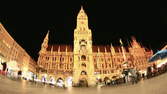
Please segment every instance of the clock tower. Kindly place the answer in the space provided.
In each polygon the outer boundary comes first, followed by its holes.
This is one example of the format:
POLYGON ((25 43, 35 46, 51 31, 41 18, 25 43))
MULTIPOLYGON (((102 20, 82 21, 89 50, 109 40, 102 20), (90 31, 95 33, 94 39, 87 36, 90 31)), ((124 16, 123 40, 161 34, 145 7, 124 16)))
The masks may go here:
POLYGON ((81 8, 78 14, 77 19, 77 25, 75 30, 74 31, 74 59, 73 76, 73 85, 79 85, 83 86, 83 85, 87 86, 91 86, 95 85, 95 84, 94 67, 92 53, 92 35, 91 31, 88 26, 88 18, 82 7, 81 8))

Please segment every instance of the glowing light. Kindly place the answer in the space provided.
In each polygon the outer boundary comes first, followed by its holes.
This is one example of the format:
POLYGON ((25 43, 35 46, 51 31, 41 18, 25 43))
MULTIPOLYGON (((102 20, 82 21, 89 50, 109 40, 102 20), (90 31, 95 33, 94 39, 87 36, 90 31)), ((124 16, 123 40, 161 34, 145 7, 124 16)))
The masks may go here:
POLYGON ((98 76, 97 79, 100 79, 100 76, 98 76))
POLYGON ((8 69, 11 69, 16 71, 19 70, 18 66, 16 61, 11 61, 7 63, 8 69))
POLYGON ((22 77, 26 77, 25 78, 27 77, 27 73, 28 69, 29 68, 25 67, 24 66, 23 71, 22 77))
POLYGON ((63 80, 59 80, 57 83, 58 88, 59 87, 63 87, 64 83, 63 80))
POLYGON ((68 77, 66 81, 67 81, 66 84, 67 87, 72 87, 72 77, 68 77))
POLYGON ((56 85, 55 79, 52 77, 51 76, 49 83, 54 85, 55 83, 56 85))

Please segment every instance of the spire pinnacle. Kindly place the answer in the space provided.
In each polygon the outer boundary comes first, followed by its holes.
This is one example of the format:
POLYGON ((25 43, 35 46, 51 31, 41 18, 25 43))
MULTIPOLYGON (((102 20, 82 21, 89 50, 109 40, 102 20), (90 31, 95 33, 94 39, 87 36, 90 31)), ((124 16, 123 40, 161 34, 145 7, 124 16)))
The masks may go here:
POLYGON ((49 32, 50 32, 48 29, 47 35, 45 37, 44 41, 48 40, 49 36, 49 32))
POLYGON ((133 48, 140 48, 141 46, 137 41, 135 37, 133 36, 132 35, 131 40, 132 40, 131 45, 133 48))
POLYGON ((83 6, 81 6, 81 8, 78 14, 78 17, 76 18, 86 18, 87 20, 87 16, 83 8, 83 6))
POLYGON ((105 48, 105 54, 107 51, 106 46, 105 48))
POLYGON ((58 52, 60 52, 60 46, 58 46, 58 52))
POLYGON ((113 47, 112 43, 111 42, 111 47, 113 47))
POLYGON ((47 34, 49 34, 50 30, 48 30, 47 34))
POLYGON ((81 10, 83 10, 83 6, 81 4, 81 10))
POLYGON ((66 47, 65 52, 67 56, 67 50, 68 52, 67 44, 66 47))
POLYGON ((53 52, 53 46, 51 46, 51 55, 53 52))
POLYGON ((100 48, 98 46, 98 52, 100 52, 100 48))
POLYGON ((40 52, 42 52, 46 51, 46 50, 48 46, 49 36, 49 30, 45 37, 41 46, 41 48, 40 52))
POLYGON ((120 37, 120 43, 122 47, 123 44, 122 39, 120 37))

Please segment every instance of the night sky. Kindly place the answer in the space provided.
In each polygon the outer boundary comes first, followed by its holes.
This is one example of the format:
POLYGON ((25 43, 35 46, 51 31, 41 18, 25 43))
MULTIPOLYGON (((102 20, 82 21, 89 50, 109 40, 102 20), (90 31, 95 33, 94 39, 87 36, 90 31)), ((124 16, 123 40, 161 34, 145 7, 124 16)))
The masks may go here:
POLYGON ((74 30, 76 26, 76 18, 79 11, 82 5, 84 9, 88 16, 89 22, 89 27, 92 31, 93 35, 93 45, 110 45, 111 41, 115 46, 119 45, 119 38, 122 38, 123 42, 127 45, 127 41, 129 41, 131 36, 135 36, 138 42, 139 42, 144 46, 151 49, 155 52, 160 49, 167 44, 166 34, 167 30, 167 9, 162 3, 152 2, 140 2, 136 1, 131 2, 126 1, 122 2, 121 1, 113 2, 112 1, 108 2, 99 2, 100 0, 78 0, 74 1, 70 0, 60 0, 63 2, 45 2, 39 1, 41 2, 28 1, 28 2, 24 0, 21 2, 12 1, 1 3, 0 14, 0 21, 13 38, 36 60, 44 38, 48 30, 50 30, 50 39, 49 44, 68 44, 73 45, 73 36, 74 30))

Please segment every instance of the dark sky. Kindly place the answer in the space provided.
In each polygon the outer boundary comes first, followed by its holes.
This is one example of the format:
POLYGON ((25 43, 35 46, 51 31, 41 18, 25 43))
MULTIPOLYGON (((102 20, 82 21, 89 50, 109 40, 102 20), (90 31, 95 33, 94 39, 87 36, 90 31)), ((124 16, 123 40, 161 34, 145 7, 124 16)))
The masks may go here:
POLYGON ((119 38, 122 38, 125 45, 132 35, 136 37, 139 42, 144 46, 152 49, 156 51, 160 49, 167 44, 166 34, 167 30, 167 8, 163 4, 163 2, 159 3, 155 2, 141 2, 135 1, 131 2, 129 1, 123 2, 119 1, 115 2, 109 1, 111 2, 99 2, 100 0, 75 0, 77 1, 71 0, 60 0, 63 2, 42 2, 42 0, 40 2, 28 1, 23 0, 22 2, 15 2, 17 1, 1 3, 0 14, 0 21, 11 35, 30 55, 37 60, 39 49, 40 51, 41 44, 48 30, 50 30, 50 39, 49 44, 69 44, 73 45, 73 33, 76 26, 76 18, 82 4, 84 9, 88 16, 89 20, 89 27, 92 31, 93 35, 93 44, 110 45, 111 41, 115 45, 119 45, 119 38))

